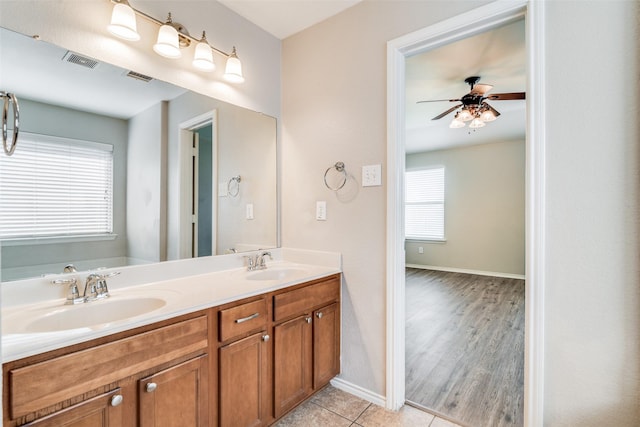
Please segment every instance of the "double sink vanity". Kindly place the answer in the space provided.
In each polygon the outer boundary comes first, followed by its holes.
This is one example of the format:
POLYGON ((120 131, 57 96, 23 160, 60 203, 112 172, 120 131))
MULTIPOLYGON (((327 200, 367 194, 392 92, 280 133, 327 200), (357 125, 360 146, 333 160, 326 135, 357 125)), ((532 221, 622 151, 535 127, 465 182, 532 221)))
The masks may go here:
MULTIPOLYGON (((340 311, 341 267, 339 254, 287 249, 273 249, 274 260, 266 262, 267 268, 247 272, 241 254, 122 268, 119 275, 108 278, 110 297, 79 304, 65 304, 66 286, 52 283, 51 277, 4 283, 2 291, 3 426, 143 426, 166 425, 203 426, 265 426, 273 423, 329 382, 340 371, 340 311)), ((82 289, 84 274, 74 273, 82 289)))

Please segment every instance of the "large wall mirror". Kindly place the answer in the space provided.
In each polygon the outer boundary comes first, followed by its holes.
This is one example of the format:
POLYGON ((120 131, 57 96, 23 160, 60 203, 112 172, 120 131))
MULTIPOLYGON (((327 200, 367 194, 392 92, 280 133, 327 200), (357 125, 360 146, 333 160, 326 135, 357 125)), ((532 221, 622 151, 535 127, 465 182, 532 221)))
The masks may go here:
MULTIPOLYGON (((278 243, 276 132, 276 119, 199 94, 83 56, 21 34, 0 28, 2 90, 17 94, 20 105, 20 138, 14 157, 4 157, 0 166, 0 188, 16 187, 37 179, 30 172, 9 185, 18 175, 8 170, 29 152, 26 147, 50 142, 65 145, 71 158, 86 145, 106 147, 112 157, 111 231, 87 236, 69 231, 45 235, 35 229, 31 235, 11 235, 13 228, 28 227, 27 215, 9 209, 1 197, 17 197, 0 192, 0 230, 5 234, 1 239, 2 282, 60 272, 70 262, 79 270, 147 263, 194 257, 211 256, 276 247, 278 243), (11 220, 21 220, 21 227, 12 227, 11 220)), ((80 168, 69 164, 53 172, 62 181, 80 168)), ((33 164, 32 171, 44 169, 43 165, 33 164)), ((49 160, 48 165, 59 164, 58 160, 49 160)))

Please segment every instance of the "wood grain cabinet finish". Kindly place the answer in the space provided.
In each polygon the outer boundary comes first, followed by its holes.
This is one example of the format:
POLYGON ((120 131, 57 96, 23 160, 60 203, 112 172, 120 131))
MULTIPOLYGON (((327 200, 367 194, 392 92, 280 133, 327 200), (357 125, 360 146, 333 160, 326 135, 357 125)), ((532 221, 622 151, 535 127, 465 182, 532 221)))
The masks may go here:
POLYGON ((269 416, 268 399, 270 388, 268 372, 268 349, 270 345, 269 338, 265 331, 262 331, 219 348, 219 393, 220 399, 219 414, 221 427, 249 427, 266 425, 269 416))
POLYGON ((340 312, 338 302, 313 312, 313 322, 314 328, 313 335, 314 363, 313 388, 318 389, 324 386, 334 377, 339 374, 340 368, 340 312))
POLYGON ((123 426, 123 408, 121 391, 119 388, 112 391, 84 401, 53 414, 24 425, 28 426, 41 427, 119 427, 123 426))
POLYGON ((209 388, 208 379, 208 362, 206 354, 159 372, 138 381, 139 423, 139 427, 181 426, 205 427, 209 425, 208 420, 208 411, 209 407, 208 392, 209 388))

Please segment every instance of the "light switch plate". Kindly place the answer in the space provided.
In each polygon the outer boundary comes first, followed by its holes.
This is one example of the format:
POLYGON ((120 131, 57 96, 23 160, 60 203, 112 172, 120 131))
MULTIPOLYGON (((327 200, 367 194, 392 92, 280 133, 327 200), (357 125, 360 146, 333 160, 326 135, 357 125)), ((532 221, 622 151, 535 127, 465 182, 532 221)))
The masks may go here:
POLYGON ((370 165, 362 167, 362 187, 373 186, 382 186, 381 177, 381 165, 370 165))
POLYGON ((249 220, 253 220, 254 218, 253 204, 250 203, 246 205, 246 219, 249 220))
POLYGON ((321 221, 326 221, 326 201, 317 201, 316 206, 316 220, 321 221))

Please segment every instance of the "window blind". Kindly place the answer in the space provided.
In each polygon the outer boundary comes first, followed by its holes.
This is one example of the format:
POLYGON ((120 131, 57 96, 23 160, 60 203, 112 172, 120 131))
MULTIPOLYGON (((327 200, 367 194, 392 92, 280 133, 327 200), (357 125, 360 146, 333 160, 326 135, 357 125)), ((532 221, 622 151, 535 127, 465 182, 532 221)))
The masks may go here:
POLYGON ((19 144, 13 156, 0 156, 0 239, 19 239, 107 234, 113 232, 113 145, 25 133, 21 133, 19 144))
POLYGON ((405 177, 405 238, 420 240, 444 240, 445 170, 444 166, 426 169, 407 171, 405 177))

